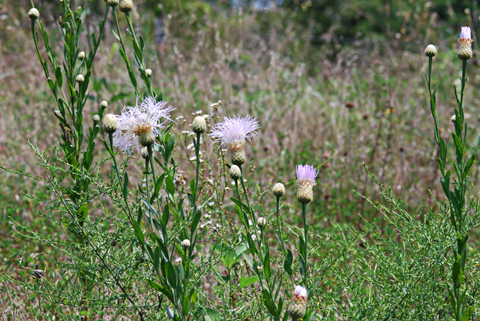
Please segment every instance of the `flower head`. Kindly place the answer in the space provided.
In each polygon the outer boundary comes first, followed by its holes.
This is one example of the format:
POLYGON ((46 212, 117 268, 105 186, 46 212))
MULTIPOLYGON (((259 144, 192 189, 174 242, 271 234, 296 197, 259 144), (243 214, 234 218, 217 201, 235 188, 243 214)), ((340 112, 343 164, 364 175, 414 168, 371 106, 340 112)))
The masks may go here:
POLYGON ((460 37, 458 40, 459 44, 459 48, 457 54, 459 59, 464 60, 468 60, 472 58, 473 54, 472 50, 471 45, 473 41, 471 38, 471 31, 470 27, 462 27, 460 37))
POLYGON ((273 186, 272 190, 273 194, 278 198, 283 196, 284 194, 285 196, 285 188, 283 184, 281 183, 277 183, 273 186))
POLYGON ((140 145, 147 145, 153 142, 152 138, 156 137, 160 134, 160 130, 163 129, 166 121, 170 120, 170 112, 175 109, 167 106, 167 102, 156 102, 155 98, 148 96, 145 100, 139 103, 138 98, 136 106, 128 106, 124 107, 121 114, 117 117, 118 121, 118 129, 114 136, 114 146, 118 147, 128 153, 132 153, 135 147, 140 153, 140 145))
POLYGON ((35 20, 39 18, 40 14, 40 12, 35 8, 31 8, 28 13, 29 18, 33 20, 35 20))
POLYGON ((299 285, 297 285, 294 291, 292 296, 292 300, 288 308, 288 314, 294 319, 299 319, 303 318, 306 312, 306 310, 308 295, 306 288, 303 287, 299 285))
POLYGON ((250 141, 253 136, 256 135, 256 130, 260 128, 258 121, 249 115, 243 118, 238 116, 232 118, 226 117, 225 118, 224 122, 218 123, 211 134, 209 134, 211 137, 216 138, 216 142, 219 142, 223 146, 227 147, 232 153, 232 162, 237 165, 245 164, 245 153, 244 149, 246 140, 250 141))
POLYGON ((318 175, 318 171, 311 165, 297 165, 297 180, 298 186, 297 199, 302 203, 310 203, 313 199, 313 191, 312 189, 315 184, 315 179, 318 175))
POLYGON ((432 44, 429 44, 426 48, 424 52, 427 57, 435 57, 437 55, 437 51, 436 47, 432 44))

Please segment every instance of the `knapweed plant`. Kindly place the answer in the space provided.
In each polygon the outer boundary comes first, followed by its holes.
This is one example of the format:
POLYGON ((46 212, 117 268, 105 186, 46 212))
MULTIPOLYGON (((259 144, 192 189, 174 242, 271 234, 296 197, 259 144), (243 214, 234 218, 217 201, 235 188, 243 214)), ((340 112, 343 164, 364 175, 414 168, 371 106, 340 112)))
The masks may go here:
POLYGON ((472 148, 468 145, 467 137, 468 129, 464 109, 464 95, 467 78, 467 72, 468 60, 472 58, 472 41, 470 27, 462 27, 459 41, 458 56, 461 63, 461 86, 458 96, 456 87, 454 89, 457 106, 452 119, 454 126, 452 135, 455 157, 451 164, 451 170, 447 162, 448 150, 445 140, 440 133, 441 124, 436 107, 437 106, 436 93, 438 85, 432 89, 432 75, 433 59, 437 54, 436 46, 429 44, 425 50, 425 54, 428 58, 428 73, 426 77, 430 98, 430 107, 434 122, 434 135, 439 151, 439 156, 437 160, 441 175, 440 182, 448 202, 442 210, 449 217, 452 230, 452 238, 456 240, 451 250, 451 284, 448 290, 448 298, 450 302, 455 321, 470 320, 475 310, 475 306, 467 303, 472 292, 466 277, 467 273, 465 269, 468 255, 468 240, 475 223, 473 217, 478 215, 478 199, 473 197, 469 196, 469 185, 470 171, 474 163, 479 146, 472 148))

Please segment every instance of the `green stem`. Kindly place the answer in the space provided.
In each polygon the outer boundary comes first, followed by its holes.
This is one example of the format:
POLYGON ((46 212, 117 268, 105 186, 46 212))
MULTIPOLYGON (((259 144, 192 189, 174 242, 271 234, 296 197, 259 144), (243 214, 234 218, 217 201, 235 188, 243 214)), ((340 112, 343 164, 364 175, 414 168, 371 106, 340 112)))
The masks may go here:
POLYGON ((198 192, 199 170, 200 172, 200 156, 199 158, 200 143, 201 133, 197 133, 197 138, 195 146, 196 160, 196 172, 195 191, 195 201, 194 208, 196 211, 196 203, 198 192))
MULTIPOLYGON (((287 254, 286 249, 284 244, 283 235, 283 223, 282 225, 280 220, 279 213, 279 209, 280 197, 276 197, 276 212, 277 228, 278 238, 280 239, 281 245, 282 250, 285 258, 287 257, 287 254)), ((294 284, 293 277, 290 275, 289 275, 292 287, 294 284)))
POLYGON ((149 195, 149 182, 148 184, 149 179, 148 174, 149 174, 148 169, 149 160, 148 157, 145 161, 145 171, 146 187, 146 192, 147 200, 150 200, 149 195))
POLYGON ((306 211, 307 203, 302 203, 302 215, 304 226, 304 251, 303 249, 304 255, 305 267, 304 280, 304 284, 306 288, 307 287, 308 275, 308 248, 308 240, 307 242, 308 234, 308 227, 306 217, 306 211))

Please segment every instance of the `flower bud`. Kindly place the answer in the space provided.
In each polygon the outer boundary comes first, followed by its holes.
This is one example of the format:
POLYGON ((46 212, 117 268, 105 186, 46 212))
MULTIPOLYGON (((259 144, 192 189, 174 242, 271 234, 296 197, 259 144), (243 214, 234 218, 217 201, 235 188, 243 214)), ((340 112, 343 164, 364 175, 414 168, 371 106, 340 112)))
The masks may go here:
POLYGON ((261 227, 266 225, 266 221, 267 222, 265 218, 263 217, 259 217, 256 221, 257 226, 261 227))
POLYGON ((112 7, 114 7, 118 5, 119 4, 119 0, 107 0, 108 5, 112 7))
POLYGON ((78 54, 78 58, 81 60, 83 60, 85 57, 85 53, 86 52, 82 51, 78 54))
POLYGON ((40 12, 35 8, 31 8, 28 13, 28 15, 31 20, 35 20, 39 18, 40 14, 40 12))
POLYGON ((143 147, 141 150, 141 155, 143 159, 148 160, 149 158, 148 148, 147 147, 143 147))
POLYGON ((106 109, 108 106, 108 102, 106 101, 102 101, 100 105, 102 109, 106 109))
POLYGON ((83 75, 81 74, 80 74, 76 77, 76 81, 79 83, 83 83, 84 81, 85 80, 83 75))
POLYGON ((283 184, 281 183, 277 183, 273 186, 272 190, 273 194, 278 198, 284 196, 285 194, 285 188, 283 184))
POLYGON ((230 167, 229 174, 232 179, 237 180, 241 178, 241 172, 240 168, 236 165, 234 165, 230 167))
POLYGON ((191 244, 189 239, 184 239, 181 243, 182 246, 186 248, 189 247, 190 247, 191 244))
POLYGON ((231 157, 232 163, 236 165, 240 165, 244 164, 246 160, 245 149, 245 141, 236 140, 230 144, 229 149, 231 152, 231 157))
POLYGON ((456 119, 456 115, 453 115, 451 118, 452 123, 455 123, 456 119))
POLYGON ((118 122, 116 116, 113 114, 108 114, 104 116, 103 121, 103 125, 105 132, 109 133, 113 133, 117 130, 118 122))
POLYGON ((292 318, 293 319, 302 319, 304 316, 306 312, 308 294, 306 288, 303 287, 299 285, 297 285, 294 291, 292 296, 292 300, 288 308, 288 313, 292 318))
POLYGON ((92 117, 92 120, 95 122, 93 123, 98 123, 100 120, 100 116, 96 114, 92 117))
POLYGON ((426 48, 424 52, 427 57, 435 57, 437 55, 437 51, 436 47, 432 44, 429 44, 426 48))
POLYGON ((192 131, 198 134, 204 133, 206 130, 206 123, 205 118, 201 116, 196 116, 192 123, 192 131))
POLYGON ((146 69, 145 72, 148 77, 151 77, 152 73, 152 70, 150 69, 146 69))
POLYGON ((144 132, 146 133, 141 133, 139 136, 139 144, 145 147, 151 146, 155 141, 155 137, 154 137, 153 133, 149 132, 144 132))
POLYGON ((127 13, 133 10, 133 1, 131 0, 120 0, 119 7, 121 12, 127 13))

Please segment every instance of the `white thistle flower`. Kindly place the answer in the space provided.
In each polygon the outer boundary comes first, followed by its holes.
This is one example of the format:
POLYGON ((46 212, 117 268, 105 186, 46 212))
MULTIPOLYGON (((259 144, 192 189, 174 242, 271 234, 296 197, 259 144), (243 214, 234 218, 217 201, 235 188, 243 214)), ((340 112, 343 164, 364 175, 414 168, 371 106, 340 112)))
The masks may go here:
POLYGON ((167 121, 171 121, 170 116, 170 112, 175 109, 166 105, 169 103, 162 101, 158 102, 152 97, 148 97, 143 101, 139 103, 138 97, 136 106, 125 106, 122 111, 121 115, 117 116, 118 124, 118 129, 114 135, 114 145, 128 153, 132 153, 135 147, 140 154, 140 144, 139 137, 152 135, 155 137, 159 136, 161 131, 167 121))

